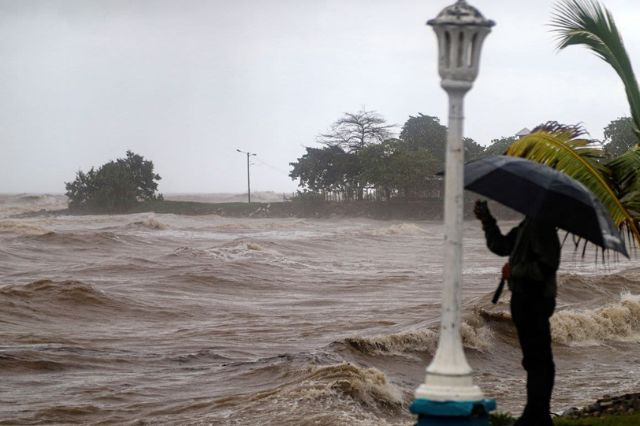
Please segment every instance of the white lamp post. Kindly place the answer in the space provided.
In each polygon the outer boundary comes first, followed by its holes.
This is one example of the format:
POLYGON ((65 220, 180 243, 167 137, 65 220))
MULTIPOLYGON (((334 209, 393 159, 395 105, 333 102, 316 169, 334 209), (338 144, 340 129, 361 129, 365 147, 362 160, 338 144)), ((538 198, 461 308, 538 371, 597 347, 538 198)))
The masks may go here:
POLYGON ((460 313, 462 282, 463 179, 464 148, 463 143, 463 100, 466 93, 471 89, 478 74, 481 49, 484 40, 494 25, 493 21, 485 19, 479 11, 462 0, 458 0, 455 4, 443 9, 435 19, 429 20, 427 24, 433 27, 438 39, 439 72, 441 79, 441 87, 447 92, 449 99, 447 150, 445 176, 445 200, 444 204, 445 230, 444 264, 441 325, 438 347, 434 359, 427 369, 425 382, 415 391, 416 402, 421 401, 483 401, 483 394, 479 387, 473 384, 472 371, 465 357, 460 332, 461 317, 460 313))

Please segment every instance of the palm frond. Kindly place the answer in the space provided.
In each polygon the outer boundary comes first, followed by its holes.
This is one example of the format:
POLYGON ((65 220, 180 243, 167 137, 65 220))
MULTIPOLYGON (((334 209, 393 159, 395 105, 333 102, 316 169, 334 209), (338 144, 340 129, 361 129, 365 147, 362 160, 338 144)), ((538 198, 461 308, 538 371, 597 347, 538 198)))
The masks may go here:
POLYGON ((594 0, 566 0, 556 5, 551 24, 557 35, 559 50, 572 45, 584 45, 592 51, 603 60, 612 66, 623 82, 633 118, 635 134, 640 138, 640 90, 629 58, 611 12, 594 0))
POLYGON ((640 198, 637 197, 640 192, 640 145, 636 145, 621 155, 608 162, 606 165, 610 169, 613 179, 616 184, 619 196, 623 197, 630 202, 634 202, 634 205, 640 205, 640 198))
POLYGON ((626 194, 621 198, 621 202, 633 217, 636 218, 636 225, 640 219, 640 191, 633 191, 626 194))
POLYGON ((528 135, 516 141, 507 148, 505 154, 524 158, 544 164, 564 173, 580 182, 593 192, 608 210, 614 223, 621 229, 626 228, 640 243, 640 233, 635 215, 625 207, 611 180, 611 173, 608 167, 596 160, 604 157, 604 152, 601 146, 587 139, 579 138, 584 132, 577 126, 564 126, 552 122, 536 128, 528 135))

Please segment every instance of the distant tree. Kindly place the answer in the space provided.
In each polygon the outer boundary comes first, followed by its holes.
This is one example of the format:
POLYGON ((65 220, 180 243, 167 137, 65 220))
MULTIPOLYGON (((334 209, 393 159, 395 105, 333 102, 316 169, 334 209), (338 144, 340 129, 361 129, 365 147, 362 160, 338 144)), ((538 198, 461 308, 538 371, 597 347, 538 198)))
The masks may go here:
POLYGON ((136 197, 141 200, 147 200, 154 199, 158 185, 157 180, 161 180, 161 178, 158 174, 154 173, 154 166, 152 162, 144 159, 141 155, 133 153, 132 151, 128 150, 125 159, 118 159, 117 163, 121 166, 125 167, 129 172, 135 185, 135 189, 136 197))
POLYGON ((292 170, 289 175, 293 179, 299 179, 299 186, 305 189, 316 192, 321 191, 335 191, 342 192, 346 194, 349 186, 353 185, 360 172, 355 154, 346 153, 340 146, 335 145, 319 148, 306 147, 306 153, 295 162, 290 163, 292 170))
POLYGON ((391 129, 395 126, 387 124, 385 119, 379 114, 374 111, 366 111, 364 109, 355 113, 346 113, 333 124, 328 132, 318 136, 317 141, 320 143, 331 146, 338 146, 348 152, 357 152, 369 145, 375 143, 379 143, 391 136, 391 129))
POLYGON ((444 164, 446 151, 447 127, 441 124, 439 118, 418 113, 418 116, 410 116, 403 126, 399 138, 406 142, 414 149, 422 148, 427 149, 439 163, 444 164))
POLYGON ((511 144, 518 139, 514 136, 508 137, 502 137, 497 139, 493 139, 490 143, 490 145, 485 148, 484 152, 484 156, 497 155, 503 155, 511 144))
POLYGON ((69 200, 69 208, 74 209, 81 209, 89 207, 90 201, 97 190, 96 181, 96 172, 93 167, 86 173, 82 172, 81 170, 77 172, 75 181, 65 183, 66 189, 67 190, 66 195, 69 200))
POLYGON ((622 154, 640 142, 634 130, 634 123, 632 117, 622 117, 610 122, 604 129, 604 147, 607 153, 612 157, 616 157, 622 154))
MULTIPOLYGON (((439 165, 440 170, 444 169, 444 165, 446 157, 447 131, 447 127, 441 124, 439 118, 418 113, 418 116, 411 116, 405 123, 400 134, 400 139, 408 143, 414 149, 427 149, 439 165)), ((464 138, 465 160, 473 160, 481 157, 485 149, 471 138, 464 138)))
POLYGON ((468 161, 478 159, 484 156, 485 148, 481 145, 474 141, 473 139, 465 137, 463 141, 464 147, 464 157, 465 161, 468 161))
POLYGON ((394 175, 397 172, 391 159, 394 155, 396 151, 397 139, 389 139, 379 144, 370 145, 359 152, 360 162, 362 169, 360 179, 366 185, 374 186, 379 189, 384 193, 384 197, 389 200, 396 186, 396 181, 394 175))
POLYGON ((427 182, 437 171, 437 163, 429 151, 423 148, 415 149, 407 143, 398 139, 389 139, 379 144, 369 146, 360 152, 362 171, 362 181, 383 191, 385 197, 388 201, 394 193, 402 194, 405 198, 409 198, 413 195, 419 195, 424 191, 427 182))
POLYGON ((103 165, 97 172, 94 185, 96 189, 91 196, 90 200, 96 208, 110 212, 122 212, 126 211, 135 205, 138 201, 136 184, 133 173, 121 163, 111 161, 103 165))
POLYGON ((69 208, 77 210, 83 210, 113 212, 125 212, 140 201, 158 199, 163 197, 155 195, 157 188, 157 181, 162 178, 154 172, 153 162, 145 160, 142 156, 127 150, 126 158, 108 162, 96 171, 93 167, 86 173, 78 170, 75 181, 65 183, 66 189, 66 194, 69 199, 69 208))
POLYGON ((426 189, 428 183, 440 169, 438 162, 428 150, 424 149, 420 149, 414 150, 404 144, 399 144, 391 159, 392 169, 391 179, 398 191, 407 199, 414 197, 420 197, 426 189))

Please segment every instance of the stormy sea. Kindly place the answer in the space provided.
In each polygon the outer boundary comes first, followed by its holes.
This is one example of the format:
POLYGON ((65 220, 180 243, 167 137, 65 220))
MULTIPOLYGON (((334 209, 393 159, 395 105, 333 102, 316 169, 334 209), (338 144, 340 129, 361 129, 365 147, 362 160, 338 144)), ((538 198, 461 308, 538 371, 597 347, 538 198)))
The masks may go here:
MULTIPOLYGON (((359 218, 313 219, 271 219, 141 214, 90 216, 18 216, 25 212, 66 207, 64 196, 0 195, 0 424, 27 424, 408 425, 414 420, 407 409, 437 346, 442 274, 442 227, 439 221, 376 221, 359 218)), ((609 258, 607 263, 589 247, 584 254, 570 239, 565 242, 559 278, 558 310, 552 319, 557 375, 552 411, 584 405, 604 395, 637 391, 640 366, 640 268, 634 260, 609 258)), ((518 414, 523 404, 525 379, 514 329, 509 320, 508 291, 497 306, 489 303, 504 260, 489 253, 477 222, 465 223, 463 341, 477 383, 488 397, 496 398, 499 410, 518 414)), ((516 223, 505 222, 503 231, 516 223)))

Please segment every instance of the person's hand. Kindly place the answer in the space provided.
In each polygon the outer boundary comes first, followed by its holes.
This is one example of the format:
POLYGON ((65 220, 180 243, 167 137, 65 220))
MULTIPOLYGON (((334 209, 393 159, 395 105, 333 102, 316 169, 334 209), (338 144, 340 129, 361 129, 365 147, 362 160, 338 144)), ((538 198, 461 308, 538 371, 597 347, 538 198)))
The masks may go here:
POLYGON ((488 208, 486 201, 484 201, 476 200, 474 208, 474 213, 477 219, 478 219, 483 222, 489 221, 492 217, 492 216, 488 208))
POLYGON ((504 264, 502 268, 502 278, 506 280, 509 280, 511 276, 511 267, 509 262, 508 262, 504 264))

